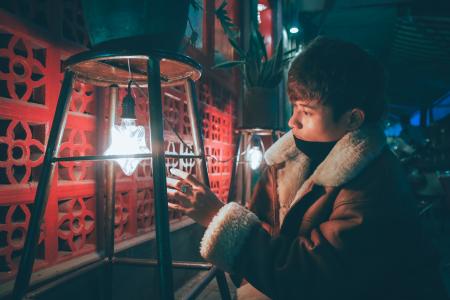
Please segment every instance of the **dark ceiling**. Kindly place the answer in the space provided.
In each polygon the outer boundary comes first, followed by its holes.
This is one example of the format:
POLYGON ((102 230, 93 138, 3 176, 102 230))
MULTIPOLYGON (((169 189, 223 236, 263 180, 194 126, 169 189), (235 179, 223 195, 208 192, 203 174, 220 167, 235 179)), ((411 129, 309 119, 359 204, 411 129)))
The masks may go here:
POLYGON ((284 0, 283 5, 283 15, 284 25, 289 28, 291 22, 299 22, 301 32, 297 38, 303 45, 319 34, 338 38, 354 42, 380 58, 388 70, 389 78, 388 98, 393 109, 415 110, 421 107, 427 106, 447 93, 450 89, 450 0, 407 1, 399 0, 284 0))

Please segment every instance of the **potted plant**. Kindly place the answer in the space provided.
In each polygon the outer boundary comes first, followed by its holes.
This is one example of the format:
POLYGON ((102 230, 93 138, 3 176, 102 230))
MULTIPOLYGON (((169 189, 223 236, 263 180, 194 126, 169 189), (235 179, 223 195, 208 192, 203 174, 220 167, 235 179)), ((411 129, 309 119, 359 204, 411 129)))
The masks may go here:
POLYGON ((219 20, 224 31, 231 45, 239 56, 237 60, 223 62, 216 65, 212 68, 218 69, 223 68, 238 68, 244 80, 243 119, 242 127, 247 128, 260 128, 273 129, 277 127, 278 107, 277 87, 278 87, 283 78, 284 70, 290 59, 290 54, 294 51, 284 51, 283 46, 283 41, 280 40, 272 57, 268 57, 263 37, 255 24, 252 24, 248 43, 248 49, 244 49, 239 46, 239 38, 238 29, 229 16, 226 7, 228 2, 225 0, 215 11, 216 16, 219 20))
MULTIPOLYGON (((124 49, 143 50, 156 49, 170 51, 178 51, 181 47, 188 20, 189 5, 196 9, 201 8, 196 0, 82 0, 82 4, 83 12, 91 43, 94 49, 102 49, 117 50, 124 49)), ((197 34, 193 31, 193 35, 197 34)))

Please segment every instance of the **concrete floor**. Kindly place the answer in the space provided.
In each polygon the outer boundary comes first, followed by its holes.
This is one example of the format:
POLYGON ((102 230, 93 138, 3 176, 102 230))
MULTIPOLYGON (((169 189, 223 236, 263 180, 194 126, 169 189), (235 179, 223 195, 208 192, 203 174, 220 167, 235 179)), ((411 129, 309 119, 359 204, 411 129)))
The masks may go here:
MULTIPOLYGON (((208 271, 201 271, 198 275, 194 277, 184 285, 180 289, 176 291, 175 295, 175 299, 185 299, 187 294, 191 291, 193 287, 205 277, 208 271)), ((217 282, 214 278, 205 289, 195 300, 217 300, 221 298, 217 282)), ((230 292, 231 299, 236 299, 236 289, 230 278, 226 275, 228 287, 230 292)))

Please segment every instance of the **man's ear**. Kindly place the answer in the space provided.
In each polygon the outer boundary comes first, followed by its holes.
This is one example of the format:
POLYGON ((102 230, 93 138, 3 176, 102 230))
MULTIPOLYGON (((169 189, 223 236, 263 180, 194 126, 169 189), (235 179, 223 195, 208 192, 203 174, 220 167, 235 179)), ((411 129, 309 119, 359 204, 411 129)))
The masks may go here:
POLYGON ((357 129, 363 125, 365 119, 365 115, 364 111, 358 108, 355 108, 350 111, 349 112, 347 120, 347 129, 348 131, 352 131, 357 129))

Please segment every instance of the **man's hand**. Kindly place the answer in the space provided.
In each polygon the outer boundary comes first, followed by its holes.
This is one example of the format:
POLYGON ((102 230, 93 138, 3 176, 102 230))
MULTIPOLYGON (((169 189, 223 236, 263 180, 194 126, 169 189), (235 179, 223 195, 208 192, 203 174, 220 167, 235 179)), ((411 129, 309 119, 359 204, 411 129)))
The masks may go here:
POLYGON ((193 176, 190 174, 180 170, 172 168, 170 171, 175 178, 168 177, 167 182, 168 188, 167 190, 170 200, 178 202, 176 203, 168 202, 169 208, 179 211, 181 211, 198 223, 205 227, 207 227, 213 218, 224 204, 217 197, 211 190, 193 176))

